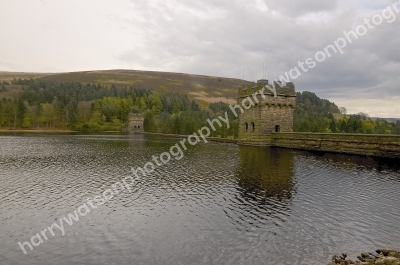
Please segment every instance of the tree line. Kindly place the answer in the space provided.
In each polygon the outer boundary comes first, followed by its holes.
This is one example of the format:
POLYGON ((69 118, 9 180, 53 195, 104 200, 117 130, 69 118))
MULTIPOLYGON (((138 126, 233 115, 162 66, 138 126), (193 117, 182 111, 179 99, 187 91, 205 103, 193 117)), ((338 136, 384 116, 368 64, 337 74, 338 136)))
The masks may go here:
MULTIPOLYGON (((74 82, 66 82, 37 79, 15 79, 11 82, 13 86, 20 86, 22 92, 16 97, 1 98, 0 103, 0 129, 41 129, 72 130, 89 132, 106 131, 119 131, 122 127, 127 125, 129 113, 141 113, 145 116, 144 131, 174 134, 190 134, 207 125, 207 119, 213 119, 228 113, 231 126, 228 130, 225 126, 211 133, 215 137, 237 137, 238 120, 232 115, 228 104, 220 102, 201 108, 197 102, 189 99, 187 95, 174 92, 159 92, 146 88, 107 86, 99 84, 74 82)), ((356 115, 341 115, 338 106, 328 100, 320 98, 313 93, 306 92, 297 92, 297 102, 294 114, 294 131, 301 132, 363 133, 390 134, 400 134, 400 120, 396 123, 390 123, 382 119, 373 120, 364 114, 356 115)), ((2 81, 0 88, 0 92, 6 92, 10 84, 2 81)))
MULTIPOLYGON (((77 82, 65 82, 35 79, 13 80, 12 84, 22 86, 22 92, 18 98, 8 99, 3 98, 0 102, 0 124, 1 128, 19 129, 52 129, 63 130, 67 129, 90 132, 103 131, 119 131, 123 125, 127 125, 129 113, 142 113, 145 118, 144 129, 149 132, 158 132, 174 134, 191 134, 207 124, 207 119, 215 119, 229 109, 229 105, 222 103, 212 103, 206 108, 201 108, 197 102, 189 99, 187 95, 174 92, 159 92, 149 89, 130 87, 119 87, 112 85, 108 87, 100 84, 85 84, 77 82)), ((219 128, 211 134, 215 137, 235 137, 235 130, 237 122, 234 116, 229 113, 231 128, 219 128)))
POLYGON ((352 133, 375 134, 400 134, 400 120, 395 123, 391 123, 384 119, 371 119, 364 113, 350 115, 346 115, 346 112, 343 113, 337 105, 325 99, 321 99, 313 93, 305 91, 306 92, 297 92, 296 99, 297 103, 294 113, 294 131, 301 132, 339 133, 352 133))

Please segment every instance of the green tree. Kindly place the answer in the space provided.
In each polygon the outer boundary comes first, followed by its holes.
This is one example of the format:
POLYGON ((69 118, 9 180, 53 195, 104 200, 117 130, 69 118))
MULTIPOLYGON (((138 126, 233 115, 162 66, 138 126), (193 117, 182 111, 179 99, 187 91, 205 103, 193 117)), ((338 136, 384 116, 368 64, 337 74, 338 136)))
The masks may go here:
POLYGON ((152 113, 155 115, 159 115, 162 109, 162 103, 160 95, 158 92, 153 92, 152 95, 152 113))
POLYGON ((145 98, 140 98, 139 105, 139 107, 142 113, 143 113, 147 110, 147 106, 145 98))
POLYGON ((5 112, 3 107, 3 103, 4 102, 0 101, 0 130, 2 127, 3 123, 5 120, 5 114, 4 116, 5 112))
POLYGON ((6 88, 4 83, 2 83, 0 88, 0 92, 6 92, 7 90, 7 88, 6 88))
POLYGON ((14 130, 16 129, 18 120, 19 108, 18 108, 19 106, 17 98, 16 100, 15 98, 12 102, 11 108, 11 112, 14 119, 14 130))
POLYGON ((332 119, 330 123, 329 128, 332 133, 336 133, 337 131, 337 126, 335 120, 336 119, 332 119))
POLYGON ((151 112, 146 112, 144 116, 144 130, 147 132, 156 132, 156 126, 154 116, 151 112))
POLYGON ((40 118, 43 123, 46 123, 47 127, 48 128, 55 125, 55 119, 56 115, 55 110, 53 105, 48 103, 43 103, 45 104, 41 104, 42 112, 40 118))
POLYGON ((30 128, 31 126, 30 116, 28 112, 25 112, 24 117, 23 116, 21 127, 24 128, 30 128))
MULTIPOLYGON (((45 112, 46 106, 47 105, 43 103, 39 105, 38 112, 38 123, 43 125, 43 124, 47 123, 45 112)), ((47 126, 48 128, 48 123, 47 126)), ((38 127, 39 129, 39 126, 38 127)))
POLYGON ((345 118, 344 118, 340 121, 340 125, 339 128, 342 133, 347 133, 348 131, 347 119, 345 118))

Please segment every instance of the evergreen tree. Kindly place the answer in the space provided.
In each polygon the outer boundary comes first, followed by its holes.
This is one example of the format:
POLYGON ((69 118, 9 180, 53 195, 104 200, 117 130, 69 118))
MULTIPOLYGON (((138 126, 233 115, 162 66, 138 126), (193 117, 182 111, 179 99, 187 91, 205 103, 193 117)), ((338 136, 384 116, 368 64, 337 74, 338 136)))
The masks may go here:
POLYGON ((342 133, 346 133, 348 132, 347 119, 345 118, 343 118, 340 123, 340 130, 342 133))
POLYGON ((0 92, 6 92, 7 90, 3 81, 0 88, 0 92))
POLYGON ((30 128, 31 126, 30 116, 29 113, 26 112, 24 115, 24 118, 23 116, 21 127, 24 128, 30 128))
POLYGON ((329 127, 329 128, 332 133, 336 133, 337 131, 337 127, 336 123, 334 119, 332 119, 330 124, 329 127))
POLYGON ((147 106, 146 101, 144 97, 141 97, 139 101, 139 107, 142 113, 143 111, 143 113, 147 110, 147 106))
POLYGON ((161 95, 157 92, 153 92, 152 95, 152 111, 153 115, 159 115, 162 109, 162 102, 160 96, 161 95))
POLYGON ((4 102, 0 101, 0 131, 2 128, 3 122, 5 121, 5 117, 4 112, 5 114, 3 107, 3 103, 4 102))

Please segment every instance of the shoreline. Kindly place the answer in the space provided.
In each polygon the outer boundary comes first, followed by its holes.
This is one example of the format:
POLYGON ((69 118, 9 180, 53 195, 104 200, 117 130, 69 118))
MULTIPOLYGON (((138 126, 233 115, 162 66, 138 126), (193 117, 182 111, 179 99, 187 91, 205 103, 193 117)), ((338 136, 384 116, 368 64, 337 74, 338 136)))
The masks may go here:
MULTIPOLYGON (((115 133, 120 133, 126 135, 136 135, 119 131, 107 131, 91 132, 87 132, 68 130, 43 130, 39 129, 41 130, 0 130, 0 133, 72 133, 93 134, 115 133)), ((142 134, 143 135, 150 135, 163 136, 173 138, 186 138, 191 135, 169 134, 163 133, 143 132, 141 133, 137 133, 138 135, 142 134)), ((238 144, 238 140, 236 139, 227 138, 209 137, 205 137, 208 141, 219 142, 238 144)))
MULTIPOLYGON (((207 137, 205 138, 209 141, 218 142, 230 143, 237 144, 239 140, 235 139, 225 138, 211 137, 207 137)), ((148 132, 144 132, 140 134, 149 135, 156 135, 169 137, 176 138, 186 138, 191 135, 168 134, 164 133, 156 133, 148 132)))
POLYGON ((52 129, 48 130, 40 129, 36 130, 32 130, 26 129, 28 130, 23 129, 19 130, 13 130, 15 129, 7 130, 2 129, 1 128, 0 133, 8 132, 13 133, 23 132, 21 133, 47 133, 45 132, 52 133, 74 133, 79 131, 65 130, 60 130, 52 129))
POLYGON ((340 256, 335 254, 332 258, 332 262, 327 265, 337 265, 335 264, 346 265, 354 264, 363 265, 396 265, 400 264, 400 251, 389 249, 379 249, 375 251, 376 253, 369 252, 361 253, 361 255, 356 257, 359 259, 354 261, 350 259, 346 259, 348 254, 344 253, 340 256))

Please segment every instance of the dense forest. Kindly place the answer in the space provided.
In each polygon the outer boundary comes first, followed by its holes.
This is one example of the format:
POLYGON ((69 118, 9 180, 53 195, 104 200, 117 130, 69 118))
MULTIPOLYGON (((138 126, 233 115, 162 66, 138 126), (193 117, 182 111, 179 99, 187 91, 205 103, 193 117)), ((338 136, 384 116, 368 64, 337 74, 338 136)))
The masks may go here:
MULTIPOLYGON (((202 109, 197 102, 189 99, 186 95, 174 92, 159 92, 144 88, 108 86, 97 84, 87 84, 76 82, 65 82, 34 79, 14 80, 10 84, 2 82, 0 88, 0 92, 6 92, 10 85, 20 86, 22 91, 18 96, 0 99, 0 129, 36 129, 89 131, 119 131, 123 125, 127 124, 128 115, 130 112, 143 114, 145 118, 144 131, 177 134, 191 134, 207 124, 207 119, 212 119, 222 115, 227 111, 229 115, 231 127, 228 129, 224 126, 211 133, 214 137, 237 137, 237 121, 229 109, 229 105, 221 102, 212 104, 202 109)), ((385 120, 373 120, 363 114, 357 115, 341 115, 339 108, 333 103, 321 98, 310 92, 298 92, 294 120, 294 130, 300 132, 368 133, 393 134, 400 134, 400 122, 390 123, 385 120)))
POLYGON ((400 120, 395 123, 390 123, 384 119, 376 119, 376 120, 369 118, 367 114, 362 113, 351 115, 343 115, 335 104, 325 99, 321 99, 313 93, 305 91, 306 92, 297 92, 296 107, 294 114, 294 131, 300 132, 345 133, 383 134, 400 134, 400 120))
MULTIPOLYGON (((191 134, 207 124, 207 119, 212 119, 221 115, 229 109, 229 105, 222 103, 213 103, 203 110, 197 102, 189 99, 187 95, 174 92, 158 92, 147 89, 128 87, 118 87, 113 85, 108 87, 97 84, 84 84, 77 82, 70 82, 48 81, 36 79, 32 80, 13 80, 13 85, 22 85, 22 92, 18 98, 3 98, 0 102, 0 128, 19 129, 53 129, 63 130, 68 129, 80 131, 120 131, 122 125, 126 124, 130 112, 143 114, 145 118, 145 131, 178 134, 191 134)), ((222 127, 211 133, 213 137, 234 137, 237 126, 233 115, 229 115, 231 128, 222 127)))
POLYGON ((296 92, 296 106, 294 114, 294 130, 301 132, 327 132, 330 124, 330 120, 329 119, 333 113, 340 113, 338 106, 331 102, 325 99, 321 99, 314 94, 315 93, 304 91, 306 92, 296 92))

